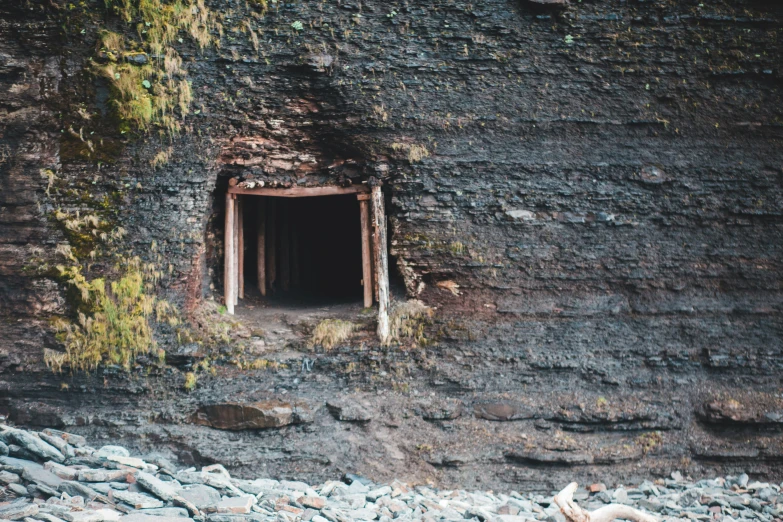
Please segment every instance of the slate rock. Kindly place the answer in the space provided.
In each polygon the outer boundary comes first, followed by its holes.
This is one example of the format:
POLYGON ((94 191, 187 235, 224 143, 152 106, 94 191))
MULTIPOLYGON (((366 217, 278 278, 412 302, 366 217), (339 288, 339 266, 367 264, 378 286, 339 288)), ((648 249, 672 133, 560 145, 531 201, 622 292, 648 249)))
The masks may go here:
POLYGON ((34 516, 38 513, 39 509, 37 505, 26 500, 17 500, 5 505, 0 505, 0 518, 8 520, 20 520, 25 518, 34 516))
POLYGON ((178 490, 178 494, 183 498, 187 500, 200 509, 204 509, 217 503, 221 500, 221 495, 217 490, 209 486, 202 484, 197 484, 178 490))
POLYGON ((199 514, 198 508, 190 502, 179 495, 177 490, 172 486, 164 482, 158 478, 146 472, 140 471, 135 474, 136 482, 141 486, 160 498, 167 501, 171 501, 186 508, 190 514, 195 515, 199 514))
POLYGON ((43 460, 52 460, 56 462, 61 463, 65 461, 65 457, 58 449, 44 441, 30 432, 23 430, 11 428, 7 428, 6 432, 11 439, 22 448, 43 460))
POLYGON ((95 454, 96 457, 101 458, 106 458, 110 456, 130 457, 129 451, 125 448, 121 446, 113 445, 107 445, 100 448, 95 454))
POLYGON ((70 480, 72 481, 78 478, 79 471, 75 469, 50 461, 45 463, 43 467, 55 475, 64 480, 70 480))
POLYGON ((69 433, 53 429, 46 428, 41 432, 51 436, 60 438, 64 440, 69 444, 75 447, 82 447, 87 445, 87 440, 82 436, 69 433))
POLYGON ((53 436, 43 432, 38 433, 38 435, 41 439, 59 450, 63 455, 67 457, 72 457, 76 455, 72 447, 62 438, 53 436))
POLYGON ((326 506, 326 499, 319 497, 303 496, 298 499, 299 504, 312 509, 319 510, 326 506))
POLYGON ((192 519, 188 517, 170 516, 152 515, 144 513, 134 513, 126 515, 119 518, 119 522, 192 522, 192 519))
POLYGON ((21 478, 18 474, 3 470, 0 473, 0 484, 7 485, 13 483, 21 483, 21 478))
POLYGON ((75 511, 62 513, 61 517, 67 522, 115 522, 119 520, 121 516, 119 512, 108 509, 99 509, 95 510, 75 511))
MULTIPOLYGON (((187 510, 183 508, 173 507, 165 507, 161 508, 149 509, 144 510, 144 514, 149 515, 163 517, 169 517, 182 519, 183 518, 189 518, 189 514, 187 510)), ((178 522, 182 522, 181 520, 178 522)))
POLYGON ((240 514, 245 514, 250 513, 252 507, 256 502, 256 498, 252 496, 242 496, 238 497, 226 498, 217 502, 214 506, 215 512, 219 513, 240 514))
POLYGON ((164 507, 164 502, 152 496, 142 493, 123 491, 116 491, 112 490, 111 494, 113 498, 126 504, 127 504, 135 509, 151 509, 164 507))
POLYGON ((85 469, 83 470, 79 470, 78 479, 81 482, 105 482, 124 481, 128 471, 124 470, 92 469, 85 469))

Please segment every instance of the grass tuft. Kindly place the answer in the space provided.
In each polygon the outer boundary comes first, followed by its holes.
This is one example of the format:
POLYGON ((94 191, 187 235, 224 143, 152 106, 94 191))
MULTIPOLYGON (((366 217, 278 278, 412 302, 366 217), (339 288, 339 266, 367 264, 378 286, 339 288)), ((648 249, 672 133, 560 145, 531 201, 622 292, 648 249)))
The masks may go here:
POLYGON ((390 314, 390 331, 392 340, 402 342, 406 339, 412 339, 416 345, 423 345, 427 343, 425 335, 425 328, 429 325, 434 314, 433 309, 427 306, 422 302, 418 300, 410 300, 403 302, 395 302, 392 307, 390 314))
POLYGON ((330 350, 339 344, 347 340, 353 332, 357 329, 357 325, 351 322, 337 319, 325 319, 316 326, 313 332, 310 342, 310 346, 321 346, 326 350, 330 350))

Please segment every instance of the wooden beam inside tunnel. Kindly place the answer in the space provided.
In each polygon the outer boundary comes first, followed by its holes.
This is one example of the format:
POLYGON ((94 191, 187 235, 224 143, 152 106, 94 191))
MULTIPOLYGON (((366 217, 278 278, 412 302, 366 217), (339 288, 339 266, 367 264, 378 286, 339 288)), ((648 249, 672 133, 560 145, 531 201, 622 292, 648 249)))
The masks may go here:
POLYGON ((244 299, 244 218, 244 203, 241 197, 237 199, 237 224, 238 244, 237 242, 238 270, 237 279, 238 291, 237 295, 239 299, 244 299))
POLYGON ((266 198, 261 198, 258 204, 258 219, 257 242, 257 267, 258 287, 262 296, 266 296, 266 209, 266 198))
POLYGON ((277 205, 275 199, 269 199, 267 207, 267 246, 266 250, 267 268, 267 283, 269 293, 274 294, 276 289, 277 277, 276 252, 276 239, 277 233, 276 229, 277 217, 277 205))

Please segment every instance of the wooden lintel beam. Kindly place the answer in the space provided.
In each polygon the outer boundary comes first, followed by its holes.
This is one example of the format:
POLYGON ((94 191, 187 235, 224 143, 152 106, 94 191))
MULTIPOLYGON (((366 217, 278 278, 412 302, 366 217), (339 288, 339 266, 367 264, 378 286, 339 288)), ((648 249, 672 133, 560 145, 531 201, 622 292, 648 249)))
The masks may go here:
POLYGON ((233 194, 249 195, 283 197, 307 197, 337 195, 369 193, 371 189, 365 185, 352 185, 347 187, 330 186, 318 187, 267 188, 269 187, 248 189, 236 186, 228 188, 228 193, 233 194))

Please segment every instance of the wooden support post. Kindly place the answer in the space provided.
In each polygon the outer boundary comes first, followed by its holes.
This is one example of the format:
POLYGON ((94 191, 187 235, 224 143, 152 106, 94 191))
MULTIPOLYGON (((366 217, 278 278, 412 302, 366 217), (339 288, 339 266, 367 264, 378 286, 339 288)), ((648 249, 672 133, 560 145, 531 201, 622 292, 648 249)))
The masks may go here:
POLYGON ((244 249, 244 200, 240 197, 237 201, 237 209, 238 247, 238 299, 244 299, 244 260, 245 256, 244 249))
POLYGON ((369 195, 365 194, 361 194, 356 197, 359 199, 361 231, 362 257, 362 273, 363 277, 362 281, 364 297, 364 308, 370 308, 373 303, 373 289, 372 260, 370 244, 371 240, 369 206, 369 195))
POLYGON ((387 237, 385 211, 382 191, 379 186, 374 186, 372 190, 373 218, 376 232, 376 268, 378 283, 378 300, 379 304, 378 319, 378 328, 377 332, 382 345, 388 345, 391 340, 390 336, 389 311, 390 303, 388 269, 387 237))
POLYGON ((277 238, 277 202, 275 198, 270 198, 268 203, 267 238, 267 280, 270 293, 275 293, 277 286, 277 268, 276 258, 277 250, 276 246, 277 238))
POLYGON ((233 244, 234 248, 232 270, 232 274, 234 305, 238 305, 238 294, 239 287, 238 283, 239 261, 239 235, 238 231, 239 217, 239 208, 241 204, 240 200, 235 195, 234 206, 234 215, 233 244))
POLYGON ((281 206, 280 257, 280 286, 282 291, 288 292, 290 288, 290 223, 290 206, 288 200, 281 201, 281 206))
POLYGON ((234 314, 233 274, 234 256, 234 219, 235 215, 234 204, 234 196, 231 194, 226 194, 225 222, 224 239, 224 298, 226 307, 229 314, 234 314))
POLYGON ((295 207, 292 212, 289 212, 290 224, 290 235, 291 239, 290 244, 291 251, 290 255, 291 271, 291 285, 293 289, 298 289, 300 285, 300 243, 298 235, 298 215, 295 207))
POLYGON ((262 296, 266 296, 266 197, 260 197, 258 207, 257 253, 257 267, 258 287, 262 296))
MULTIPOLYGON (((371 240, 372 244, 371 248, 372 258, 372 268, 373 266, 371 281, 371 285, 373 292, 375 302, 379 302, 378 273, 377 269, 378 263, 378 253, 380 249, 379 235, 375 219, 373 214, 371 221, 371 240)), ((375 211, 371 210, 371 215, 375 211)))

